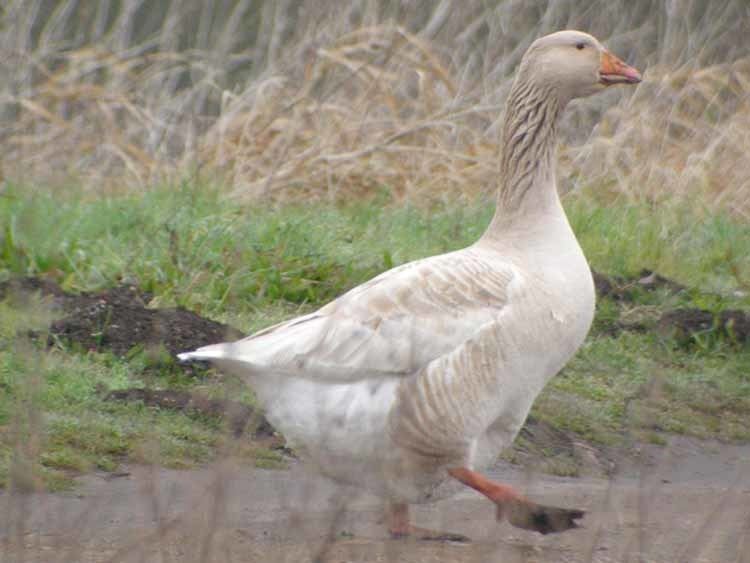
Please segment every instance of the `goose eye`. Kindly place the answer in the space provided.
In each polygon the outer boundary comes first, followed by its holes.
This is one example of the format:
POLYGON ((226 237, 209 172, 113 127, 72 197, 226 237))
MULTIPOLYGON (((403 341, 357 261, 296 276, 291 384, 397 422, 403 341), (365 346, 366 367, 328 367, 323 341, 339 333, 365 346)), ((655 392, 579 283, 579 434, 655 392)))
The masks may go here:
POLYGON ((580 50, 584 49, 585 45, 584 43, 577 43, 576 45, 576 49, 580 50))

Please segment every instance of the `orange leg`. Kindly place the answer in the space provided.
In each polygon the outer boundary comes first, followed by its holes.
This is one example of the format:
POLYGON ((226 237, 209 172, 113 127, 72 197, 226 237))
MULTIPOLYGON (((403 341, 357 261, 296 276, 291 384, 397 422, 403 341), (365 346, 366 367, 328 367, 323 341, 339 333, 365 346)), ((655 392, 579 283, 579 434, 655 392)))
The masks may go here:
POLYGON ((430 530, 411 525, 409 515, 409 506, 405 503, 390 503, 386 509, 386 522, 390 536, 395 539, 400 538, 411 537, 423 540, 442 541, 465 542, 471 541, 467 537, 460 534, 430 530))
POLYGON ((476 490, 497 504, 504 503, 509 503, 514 501, 521 502, 530 502, 510 486, 494 482, 480 474, 464 467, 450 469, 448 473, 462 483, 476 490))
POLYGON ((506 516, 511 524, 520 528, 537 531, 543 534, 559 532, 578 527, 576 520, 584 517, 584 512, 580 510, 559 508, 539 505, 526 498, 510 486, 491 481, 482 475, 467 468, 461 467, 451 469, 447 472, 459 481, 483 494, 495 503, 497 507, 497 519, 499 520, 506 516))

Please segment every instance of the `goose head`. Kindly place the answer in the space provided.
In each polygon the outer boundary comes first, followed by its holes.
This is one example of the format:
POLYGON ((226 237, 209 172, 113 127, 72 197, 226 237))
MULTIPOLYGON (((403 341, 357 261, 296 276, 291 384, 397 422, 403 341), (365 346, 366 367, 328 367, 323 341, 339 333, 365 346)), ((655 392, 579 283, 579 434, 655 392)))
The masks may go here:
POLYGON ((526 79, 551 92, 555 92, 563 103, 576 98, 588 96, 617 84, 634 84, 641 81, 641 75, 636 69, 628 65, 607 50, 595 37, 581 31, 567 30, 550 34, 536 40, 529 48, 523 58, 519 71, 526 79))

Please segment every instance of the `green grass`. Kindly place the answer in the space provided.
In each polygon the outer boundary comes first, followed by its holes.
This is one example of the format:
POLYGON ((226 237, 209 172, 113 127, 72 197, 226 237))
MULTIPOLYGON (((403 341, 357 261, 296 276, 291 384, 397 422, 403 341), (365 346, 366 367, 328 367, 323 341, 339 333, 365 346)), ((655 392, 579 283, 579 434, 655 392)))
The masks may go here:
MULTIPOLYGON (((0 199, 0 279, 19 274, 54 273, 67 289, 82 290, 112 285, 123 279, 136 281, 142 289, 154 292, 158 303, 177 303, 213 314, 244 314, 273 305, 290 314, 296 304, 322 303, 387 268, 420 257, 459 248, 476 240, 492 216, 492 207, 484 202, 459 202, 430 210, 380 201, 354 203, 347 207, 319 204, 278 208, 258 206, 242 207, 226 200, 220 191, 203 186, 182 185, 151 190, 140 196, 88 199, 76 194, 66 196, 23 187, 10 187, 0 199), (55 225, 55 236, 50 236, 50 225, 55 225)), ((567 197, 566 204, 570 219, 593 268, 614 275, 634 275, 643 268, 654 269, 704 293, 722 294, 750 282, 750 263, 743 259, 750 254, 750 225, 726 216, 674 205, 660 208, 624 203, 597 204, 592 197, 567 197)))
MULTIPOLYGON (((492 215, 492 206, 482 202, 457 202, 428 210, 383 200, 340 206, 321 203, 275 207, 239 206, 206 186, 158 187, 139 196, 109 198, 53 193, 24 186, 11 187, 0 199, 0 281, 18 275, 50 275, 70 291, 91 290, 129 281, 152 293, 154 307, 178 304, 249 331, 310 310, 395 264, 468 245, 480 235, 492 215)), ((634 276, 643 268, 653 269, 691 288, 681 295, 636 290, 630 303, 600 302, 594 331, 578 355, 551 384, 534 407, 534 416, 596 443, 618 444, 628 437, 659 443, 662 431, 733 440, 750 440, 750 350, 719 337, 685 345, 653 333, 608 335, 602 330, 616 321, 653 323, 662 311, 679 306, 695 306, 717 311, 730 307, 750 309, 748 292, 750 243, 750 226, 724 215, 678 206, 655 207, 617 202, 605 205, 586 194, 566 199, 569 216, 593 268, 610 275, 634 276)), ((42 481, 54 489, 69 486, 71 475, 97 469, 110 471, 123 461, 151 461, 178 468, 209 461, 228 442, 221 420, 103 400, 108 391, 141 386, 188 389, 214 397, 231 396, 252 404, 252 393, 237 381, 210 371, 200 377, 187 377, 157 357, 136 351, 125 359, 56 347, 48 351, 24 338, 28 329, 43 329, 52 317, 45 301, 0 302, 0 486, 10 479, 28 488, 42 481)), ((262 468, 284 465, 277 453, 251 447, 249 456, 262 468)))
POLYGON ((138 372, 122 360, 95 354, 81 355, 57 350, 45 351, 29 346, 0 353, 0 385, 4 390, 0 405, 0 448, 5 448, 6 455, 20 444, 26 444, 17 454, 26 459, 33 472, 45 470, 47 474, 56 478, 59 486, 64 486, 66 476, 94 469, 113 470, 122 460, 157 461, 171 467, 183 467, 210 459, 221 440, 220 423, 214 420, 205 420, 180 413, 148 408, 138 404, 123 404, 103 400, 108 391, 139 385, 138 372))
POLYGON ((534 406, 533 414, 557 427, 569 429, 593 442, 605 444, 618 444, 625 437, 654 442, 653 432, 671 432, 724 440, 750 440, 750 355, 750 346, 739 348, 720 341, 708 349, 682 348, 651 334, 624 333, 615 338, 603 336, 589 338, 580 351, 559 376, 553 379, 534 406))

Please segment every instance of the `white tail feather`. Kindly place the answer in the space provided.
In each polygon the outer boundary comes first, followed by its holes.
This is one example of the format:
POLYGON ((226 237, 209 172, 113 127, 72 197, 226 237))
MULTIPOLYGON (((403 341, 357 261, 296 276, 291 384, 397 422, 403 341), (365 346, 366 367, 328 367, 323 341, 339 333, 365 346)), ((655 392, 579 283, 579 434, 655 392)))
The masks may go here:
POLYGON ((224 344, 217 344, 214 345, 202 347, 194 351, 177 354, 177 358, 181 361, 193 361, 198 360, 207 361, 220 359, 226 357, 226 348, 224 344))

